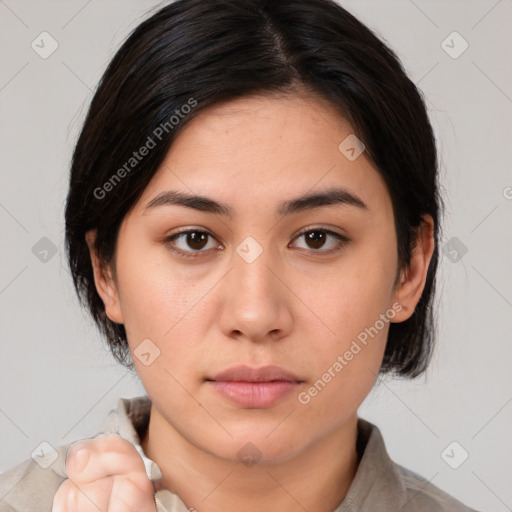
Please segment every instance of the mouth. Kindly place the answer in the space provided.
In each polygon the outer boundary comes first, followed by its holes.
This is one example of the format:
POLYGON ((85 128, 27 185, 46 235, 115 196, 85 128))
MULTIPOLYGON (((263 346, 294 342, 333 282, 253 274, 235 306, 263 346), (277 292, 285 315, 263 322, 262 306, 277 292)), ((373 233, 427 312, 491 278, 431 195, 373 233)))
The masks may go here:
POLYGON ((242 408, 270 408, 300 386, 304 381, 292 373, 280 367, 274 365, 257 368, 253 368, 246 366, 238 366, 229 368, 206 380, 209 385, 224 398, 242 408))

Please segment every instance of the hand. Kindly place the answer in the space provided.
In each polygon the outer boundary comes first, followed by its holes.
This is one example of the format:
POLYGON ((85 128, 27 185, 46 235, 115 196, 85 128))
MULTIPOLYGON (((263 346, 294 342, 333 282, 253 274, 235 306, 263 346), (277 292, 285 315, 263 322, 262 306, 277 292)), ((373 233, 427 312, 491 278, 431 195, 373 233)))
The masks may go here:
POLYGON ((131 443, 117 434, 110 434, 102 434, 91 440, 78 441, 71 446, 67 453, 66 462, 67 479, 62 483, 54 497, 52 512, 156 512, 154 496, 155 490, 152 482, 147 476, 144 463, 140 455, 131 443), (86 449, 84 453, 77 454, 80 449, 86 449))

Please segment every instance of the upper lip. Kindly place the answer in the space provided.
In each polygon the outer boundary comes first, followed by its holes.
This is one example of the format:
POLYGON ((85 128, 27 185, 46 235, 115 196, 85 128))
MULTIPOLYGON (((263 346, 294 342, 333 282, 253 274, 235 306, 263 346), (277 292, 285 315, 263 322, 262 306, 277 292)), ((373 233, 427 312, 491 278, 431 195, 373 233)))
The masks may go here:
POLYGON ((288 371, 276 365, 271 365, 254 368, 244 365, 237 365, 222 371, 211 378, 206 379, 208 380, 221 381, 233 381, 256 382, 285 381, 302 382, 299 377, 288 371))

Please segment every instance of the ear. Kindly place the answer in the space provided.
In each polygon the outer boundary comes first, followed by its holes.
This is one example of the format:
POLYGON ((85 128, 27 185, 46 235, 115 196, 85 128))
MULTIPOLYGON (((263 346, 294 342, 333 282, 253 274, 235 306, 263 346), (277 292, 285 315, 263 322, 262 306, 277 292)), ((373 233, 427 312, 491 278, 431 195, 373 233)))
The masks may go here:
POLYGON ((86 233, 85 237, 88 246, 92 264, 96 289, 102 300, 105 306, 105 311, 108 318, 116 323, 123 324, 123 318, 120 303, 118 290, 110 267, 103 264, 100 261, 95 248, 96 230, 91 230, 86 233))
POLYGON ((410 267, 403 270, 400 277, 400 281, 395 291, 394 298, 394 302, 398 302, 402 305, 402 309, 393 318, 392 322, 402 322, 411 317, 420 299, 425 286, 426 278, 429 266, 435 247, 435 243, 433 235, 434 227, 434 223, 431 215, 423 215, 422 222, 418 230, 414 248, 411 255, 410 267))

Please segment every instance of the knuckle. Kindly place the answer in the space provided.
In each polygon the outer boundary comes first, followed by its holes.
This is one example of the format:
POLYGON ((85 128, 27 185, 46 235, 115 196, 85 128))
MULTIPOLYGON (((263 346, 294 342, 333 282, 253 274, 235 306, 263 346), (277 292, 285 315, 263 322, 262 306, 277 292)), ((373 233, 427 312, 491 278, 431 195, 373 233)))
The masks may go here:
POLYGON ((66 469, 69 469, 70 462, 73 462, 78 451, 84 448, 91 450, 92 446, 90 440, 81 440, 75 442, 71 444, 67 451, 66 456, 66 469))
POLYGON ((80 440, 82 441, 77 441, 71 444, 67 451, 66 460, 67 462, 70 458, 71 460, 81 448, 85 448, 87 446, 86 441, 80 440))

